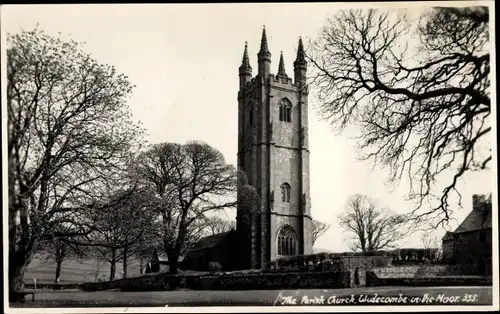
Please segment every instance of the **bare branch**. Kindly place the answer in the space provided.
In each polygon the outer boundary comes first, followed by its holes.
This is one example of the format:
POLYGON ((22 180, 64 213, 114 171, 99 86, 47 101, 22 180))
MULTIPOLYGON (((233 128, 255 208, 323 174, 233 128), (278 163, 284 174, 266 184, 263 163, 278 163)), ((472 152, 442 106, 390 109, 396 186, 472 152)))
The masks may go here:
POLYGON ((484 169, 491 158, 491 151, 480 149, 485 144, 491 144, 488 135, 491 129, 489 119, 491 105, 490 94, 489 18, 487 7, 468 7, 463 8, 432 8, 421 15, 418 27, 413 27, 404 15, 382 10, 356 10, 344 11, 330 19, 322 29, 320 35, 310 46, 308 57, 314 67, 312 83, 317 89, 320 102, 318 108, 319 114, 339 131, 343 131, 349 126, 359 126, 360 134, 358 140, 361 160, 371 160, 374 164, 390 169, 389 182, 398 184, 404 175, 409 181, 408 199, 415 202, 415 223, 436 219, 435 226, 448 221, 452 210, 449 205, 449 197, 453 194, 460 196, 456 189, 457 183, 467 171, 484 169), (415 42, 413 38, 419 38, 421 42, 415 42), (428 203, 432 203, 431 208, 426 208, 428 203))

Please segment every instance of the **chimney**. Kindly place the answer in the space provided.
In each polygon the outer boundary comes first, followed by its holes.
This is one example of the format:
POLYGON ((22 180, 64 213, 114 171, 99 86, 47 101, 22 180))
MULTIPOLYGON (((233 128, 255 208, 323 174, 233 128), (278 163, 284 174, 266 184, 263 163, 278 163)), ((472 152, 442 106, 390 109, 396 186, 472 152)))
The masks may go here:
POLYGON ((477 210, 479 211, 484 210, 487 202, 487 195, 481 194, 474 194, 473 197, 473 210, 477 210))

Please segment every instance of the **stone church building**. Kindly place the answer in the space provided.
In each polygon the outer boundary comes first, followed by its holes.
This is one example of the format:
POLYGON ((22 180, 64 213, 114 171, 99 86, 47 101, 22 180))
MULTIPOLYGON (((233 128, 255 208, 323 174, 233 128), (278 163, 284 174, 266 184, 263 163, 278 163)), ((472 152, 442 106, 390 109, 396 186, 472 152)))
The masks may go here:
POLYGON ((186 256, 184 267, 199 270, 207 269, 210 262, 219 262, 223 270, 263 268, 271 261, 284 256, 312 254, 312 224, 310 195, 308 129, 308 88, 306 84, 307 65, 302 40, 299 39, 294 67, 293 77, 287 76, 282 52, 280 56, 277 74, 271 73, 271 53, 268 48, 267 31, 263 29, 258 58, 257 74, 253 78, 247 44, 245 44, 242 63, 239 69, 238 114, 238 170, 245 173, 249 184, 255 188, 260 198, 260 209, 252 213, 243 205, 239 205, 237 212, 237 226, 235 231, 213 236, 208 239, 202 239, 186 256))

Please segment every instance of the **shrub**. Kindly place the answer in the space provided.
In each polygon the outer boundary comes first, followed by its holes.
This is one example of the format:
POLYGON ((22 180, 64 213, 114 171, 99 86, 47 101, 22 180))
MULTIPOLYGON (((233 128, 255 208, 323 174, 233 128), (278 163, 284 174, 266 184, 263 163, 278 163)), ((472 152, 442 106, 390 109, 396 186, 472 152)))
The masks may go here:
POLYGON ((221 270, 222 268, 222 267, 219 262, 210 262, 208 266, 209 271, 216 272, 221 270))

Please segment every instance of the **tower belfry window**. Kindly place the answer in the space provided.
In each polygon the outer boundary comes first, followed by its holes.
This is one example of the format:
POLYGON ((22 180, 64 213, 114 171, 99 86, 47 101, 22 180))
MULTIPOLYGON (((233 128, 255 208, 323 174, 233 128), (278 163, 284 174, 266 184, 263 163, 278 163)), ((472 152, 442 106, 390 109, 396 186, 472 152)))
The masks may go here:
POLYGON ((291 122, 292 105, 288 99, 284 98, 279 103, 279 120, 282 121, 287 122, 291 122))
POLYGON ((282 202, 290 203, 291 188, 289 184, 287 183, 283 183, 281 186, 281 196, 282 202))
POLYGON ((289 226, 287 225, 280 229, 278 234, 277 241, 277 247, 278 255, 287 256, 296 255, 296 249, 297 237, 295 231, 289 226))

